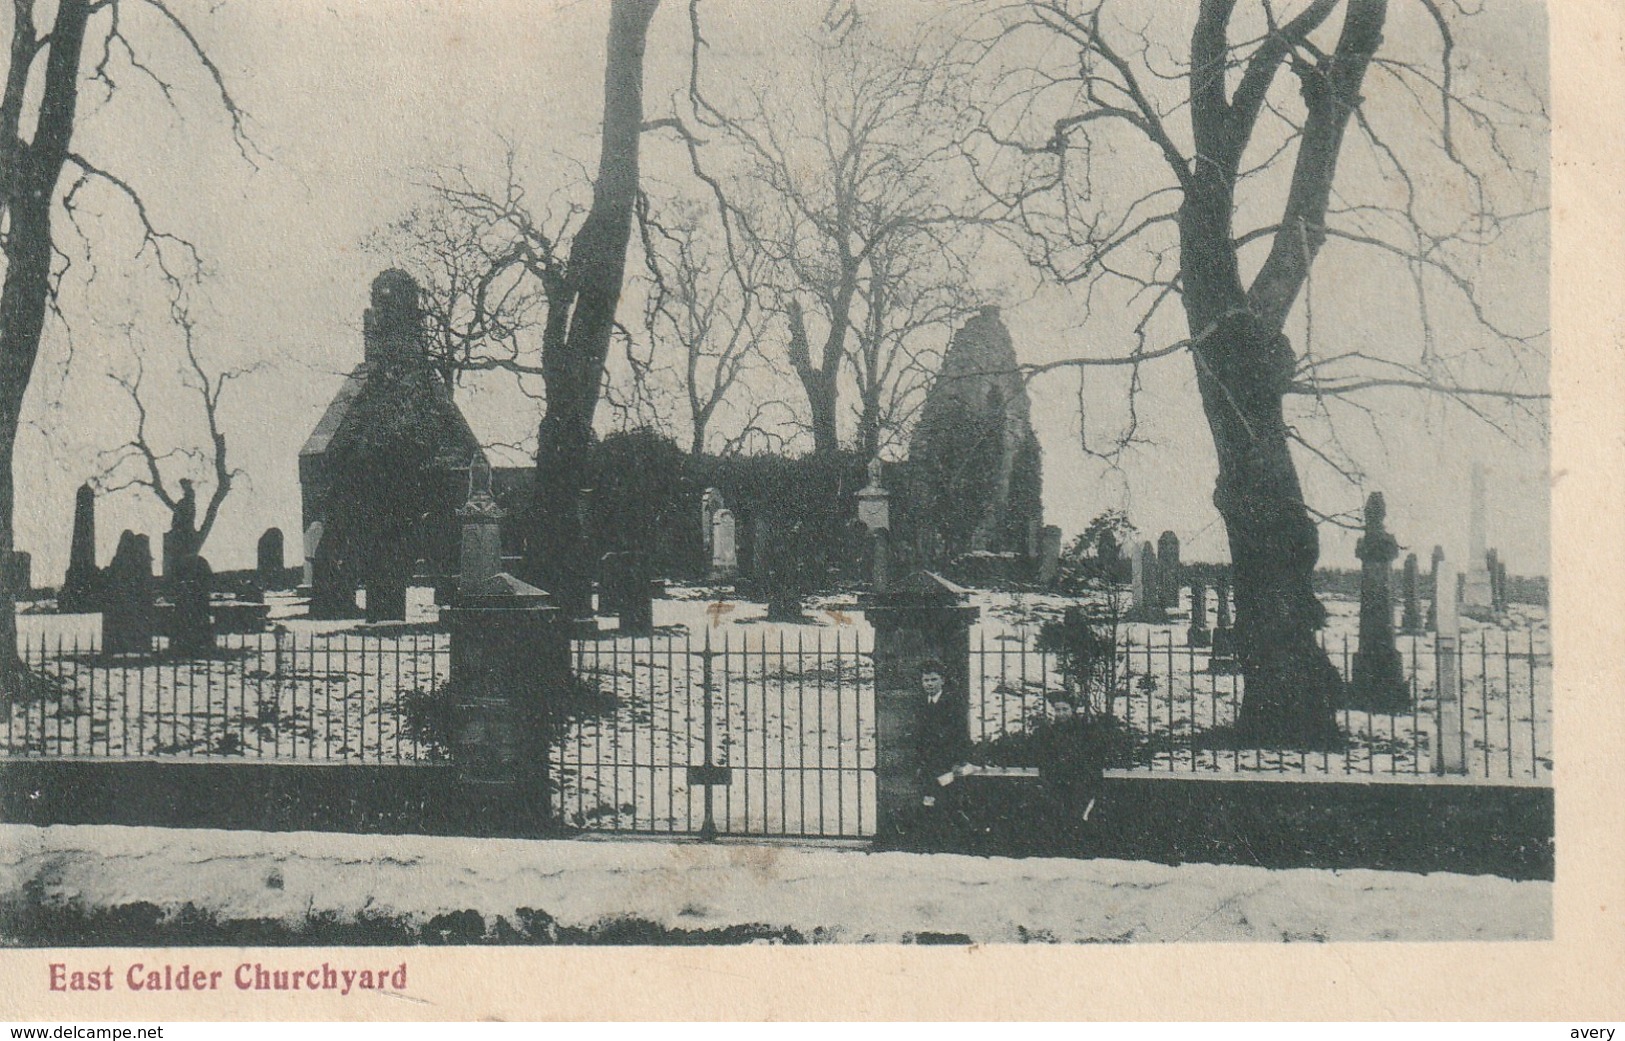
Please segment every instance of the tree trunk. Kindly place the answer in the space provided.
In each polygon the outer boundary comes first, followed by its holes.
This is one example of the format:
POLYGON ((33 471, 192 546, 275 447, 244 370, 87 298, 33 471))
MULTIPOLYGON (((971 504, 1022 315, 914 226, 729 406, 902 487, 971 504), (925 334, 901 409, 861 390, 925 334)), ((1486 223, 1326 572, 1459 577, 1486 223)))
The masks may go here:
POLYGON ((526 546, 526 577, 554 595, 559 607, 577 613, 590 606, 592 564, 584 549, 580 494, 589 479, 588 454, 594 437, 593 422, 622 286, 632 217, 639 181, 639 139, 643 118, 643 62, 647 29, 660 0, 613 0, 606 61, 604 115, 600 160, 591 207, 571 246, 565 293, 549 298, 549 321, 543 345, 543 371, 547 402, 539 433, 536 488, 530 536, 526 546))
MULTIPOLYGON (((35 133, 30 143, 6 142, 7 167, 0 178, 8 195, 3 201, 9 225, 5 246, 7 268, 0 294, 0 443, 0 553, 8 558, 14 547, 14 451, 22 404, 38 354, 49 292, 52 250, 51 209, 74 126, 82 45, 90 9, 86 0, 60 0, 52 29, 35 133)), ((8 697, 18 691, 25 672, 17 652, 14 590, 0 578, 0 688, 8 697)), ((11 62, 22 60, 14 45, 11 62)))
POLYGON ((1334 715, 1343 682, 1316 638, 1326 615, 1311 586, 1319 551, 1318 532, 1308 512, 1289 447, 1281 403, 1294 361, 1288 340, 1244 312, 1219 320, 1215 330, 1196 350, 1199 388, 1220 464, 1214 502, 1226 524, 1237 613, 1234 639, 1246 686, 1237 725, 1242 738, 1263 745, 1324 749, 1342 740, 1334 715))

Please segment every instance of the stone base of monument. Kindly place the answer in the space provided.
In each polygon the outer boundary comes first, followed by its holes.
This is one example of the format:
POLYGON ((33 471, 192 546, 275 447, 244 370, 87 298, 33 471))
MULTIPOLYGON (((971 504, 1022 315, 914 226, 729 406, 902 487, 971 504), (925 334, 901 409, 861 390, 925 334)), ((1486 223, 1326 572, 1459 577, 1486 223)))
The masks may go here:
POLYGON ((1374 712, 1401 713, 1411 709, 1411 692, 1405 680, 1403 668, 1398 652, 1391 647, 1368 653, 1356 653, 1353 664, 1353 676, 1347 688, 1345 707, 1374 712))
POLYGON ((232 601, 217 601, 210 604, 210 610, 214 620, 214 628, 217 633, 249 634, 262 632, 266 629, 270 607, 262 602, 232 601))
POLYGON ((550 724, 554 708, 569 692, 569 627, 546 593, 505 573, 494 577, 459 597, 457 605, 440 613, 451 636, 451 678, 443 692, 453 703, 452 762, 462 780, 499 789, 503 799, 514 800, 540 823, 551 815, 547 770, 550 724))

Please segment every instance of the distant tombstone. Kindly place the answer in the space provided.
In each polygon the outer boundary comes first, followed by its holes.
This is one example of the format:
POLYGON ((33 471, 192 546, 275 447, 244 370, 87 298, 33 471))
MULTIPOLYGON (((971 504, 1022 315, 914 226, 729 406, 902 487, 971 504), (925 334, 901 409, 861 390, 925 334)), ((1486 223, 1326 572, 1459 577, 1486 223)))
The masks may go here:
POLYGON ((1178 610, 1182 584, 1182 570, 1180 558, 1180 541, 1173 531, 1164 531, 1159 537, 1157 545, 1157 564, 1158 582, 1154 594, 1158 605, 1165 610, 1178 610))
POLYGON ((1038 582, 1041 587, 1048 589, 1054 586, 1059 577, 1062 536, 1061 528, 1054 525, 1045 525, 1041 530, 1038 575, 1038 582))
POLYGON ((1208 671, 1214 674, 1232 674, 1240 670, 1236 654, 1235 636, 1230 598, 1230 579, 1228 573, 1222 573, 1215 579, 1216 623, 1211 635, 1211 653, 1208 671))
POLYGON ((765 529, 769 538, 755 548, 762 569, 759 580, 763 585, 761 591, 767 603, 768 619, 776 621, 800 621, 804 619, 802 603, 802 587, 803 567, 798 536, 800 532, 799 524, 794 524, 789 532, 783 532, 778 525, 768 524, 765 529))
POLYGON ((149 654, 155 627, 153 561, 148 537, 125 530, 121 535, 115 554, 104 575, 101 622, 102 648, 106 654, 149 654))
POLYGON ((1351 693, 1357 706, 1371 710, 1393 712, 1408 709, 1410 700, 1400 657, 1394 641, 1392 592, 1390 587, 1392 564, 1398 553, 1397 541, 1385 530, 1386 506, 1381 492, 1374 492, 1366 499, 1364 532, 1357 543, 1356 554, 1362 563, 1358 648, 1354 659, 1351 693))
POLYGON ((469 492, 457 514, 462 526, 459 560, 458 595, 474 595, 494 577, 505 570, 502 554, 500 524, 505 514, 495 501, 491 488, 491 469, 483 454, 476 454, 470 464, 469 492))
POLYGON ((857 493, 858 505, 858 519, 872 532, 890 528, 889 502, 890 492, 882 485, 883 469, 882 461, 877 457, 870 461, 867 471, 868 484, 857 493))
POLYGON ((1403 574, 1403 585, 1402 589, 1403 601, 1401 631, 1407 634, 1423 632, 1419 593, 1419 572, 1417 556, 1413 553, 1406 555, 1403 574))
POLYGON ((1504 561, 1497 560, 1494 578, 1499 602, 1499 612, 1504 613, 1510 608, 1510 598, 1508 584, 1508 571, 1504 561))
POLYGON ((282 577, 284 570, 284 538, 282 530, 277 527, 271 527, 264 532, 257 543, 257 556, 256 560, 259 583, 262 589, 276 588, 282 584, 282 577))
POLYGON ((1440 565, 1445 556, 1442 547, 1434 545, 1431 555, 1431 570, 1428 584, 1429 592, 1429 605, 1426 615, 1425 623, 1427 631, 1435 631, 1437 627, 1437 614, 1439 602, 1438 591, 1440 587, 1438 579, 1440 565))
POLYGON ((1504 591, 1502 582, 1503 572, 1499 557, 1498 551, 1494 548, 1486 550, 1486 568, 1489 578, 1491 594, 1491 610, 1497 615, 1505 613, 1504 591))
POLYGON ((622 630, 648 630, 652 624, 652 580, 646 556, 642 553, 626 551, 614 551, 603 555, 600 560, 598 614, 618 616, 622 630))
POLYGON ((713 486, 705 490, 702 496, 700 516, 702 540, 705 552, 709 553, 713 552, 714 527, 716 514, 725 507, 722 493, 713 486))
POLYGON ((191 657, 211 655, 215 649, 213 622, 210 606, 210 588, 213 575, 211 567, 203 557, 193 554, 177 562, 172 591, 174 606, 170 628, 170 648, 176 654, 191 657))
POLYGON ((69 564, 58 599, 59 610, 64 613, 87 613, 96 610, 97 590, 100 576, 96 564, 95 537, 95 492, 89 483, 80 486, 76 493, 69 564))
POLYGON ((303 534, 303 562, 302 585, 308 588, 314 584, 314 569, 317 554, 321 545, 325 529, 324 522, 316 521, 307 526, 303 534))
POLYGON ((1206 609, 1207 589, 1206 583, 1200 579, 1193 579, 1190 584, 1191 596, 1190 622, 1187 643, 1193 647, 1207 647, 1211 645, 1212 633, 1208 626, 1206 609))
POLYGON ((1128 620, 1144 622, 1161 622, 1166 620, 1166 615, 1161 606, 1159 570, 1155 550, 1148 540, 1141 543, 1137 550, 1131 554, 1131 602, 1128 614, 1128 620))
POLYGON ((711 579, 724 581, 732 579, 738 571, 736 519, 732 511, 724 507, 718 509, 712 519, 711 532, 711 579))
POLYGON ((32 561, 31 554, 25 551, 12 550, 6 554, 0 564, 4 569, 3 581, 6 587, 14 596, 27 593, 32 587, 32 561))
POLYGON ((183 492, 181 498, 171 506, 171 528, 163 535, 163 576, 167 584, 177 574, 182 562, 197 552, 196 511, 196 496, 192 482, 184 477, 180 482, 183 492))

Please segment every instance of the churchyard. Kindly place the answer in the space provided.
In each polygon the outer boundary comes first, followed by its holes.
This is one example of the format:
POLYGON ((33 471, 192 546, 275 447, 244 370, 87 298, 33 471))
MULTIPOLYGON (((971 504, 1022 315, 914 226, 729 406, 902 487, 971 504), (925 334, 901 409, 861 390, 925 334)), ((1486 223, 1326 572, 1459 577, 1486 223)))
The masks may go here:
POLYGON ((1424 575, 1412 554, 1401 571, 1380 493, 1368 498, 1357 588, 1334 582, 1317 595, 1327 614, 1317 636, 1342 690, 1331 739, 1305 744, 1244 734, 1245 685, 1230 565, 1183 560, 1176 532, 1121 547, 1108 535, 1064 558, 1061 529, 1043 523, 1038 457, 1008 339, 995 310, 983 310, 956 335, 946 371, 906 461, 652 459, 660 443, 635 439, 614 459, 630 476, 609 483, 570 550, 586 597, 554 596, 514 576, 533 480, 528 470, 493 471, 457 408, 411 360, 421 351, 416 284, 397 271, 375 281, 363 364, 351 375, 302 451, 303 559, 288 567, 280 530, 264 533, 253 571, 216 575, 197 551, 194 505, 178 502, 157 577, 147 537, 125 531, 109 567, 95 562, 95 497, 88 485, 76 497, 72 554, 63 584, 22 609, 18 638, 37 683, 8 705, 3 744, 7 758, 440 767, 478 784, 519 785, 547 819, 570 828, 633 832, 861 837, 874 834, 912 785, 917 673, 930 666, 963 698, 964 766, 1015 790, 1043 779, 1042 739, 1073 713, 1097 727, 1097 767, 1128 775, 1549 785, 1552 771, 1550 642, 1543 605, 1513 602, 1505 569, 1484 542, 1482 481, 1471 505, 1473 561, 1459 580, 1437 550, 1424 575), (408 464, 368 433, 397 411, 414 414, 439 454, 419 457, 413 491, 369 501, 354 489, 408 464), (998 433, 989 447, 954 440, 966 424, 998 433), (966 452, 993 470, 969 485, 962 477, 966 452))

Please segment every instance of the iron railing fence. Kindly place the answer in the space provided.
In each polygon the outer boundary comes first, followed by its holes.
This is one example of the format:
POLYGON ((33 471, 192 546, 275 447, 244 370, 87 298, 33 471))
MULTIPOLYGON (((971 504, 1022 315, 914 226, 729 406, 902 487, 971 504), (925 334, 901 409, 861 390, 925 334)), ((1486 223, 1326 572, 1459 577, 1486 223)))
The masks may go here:
MULTIPOLYGON (((1410 704, 1392 713, 1339 706, 1335 717, 1344 739, 1335 749, 1270 748, 1244 741, 1235 730, 1246 684, 1233 664, 1215 661, 1211 649, 1191 646, 1179 631, 1119 634, 1112 656, 1089 662, 1008 639, 980 640, 971 650, 972 737, 987 743, 1028 731, 1055 713, 1050 701, 1061 692, 1084 713, 1117 719, 1131 769, 1171 772, 1296 773, 1321 776, 1425 777, 1437 772, 1440 748, 1439 661, 1432 635, 1404 635, 1397 641, 1410 704)), ((1462 776, 1486 780, 1549 782, 1551 773, 1552 691, 1550 649, 1542 632, 1487 629, 1462 635, 1454 661, 1461 707, 1452 739, 1461 745, 1462 776)), ((1356 641, 1344 635, 1322 643, 1346 682, 1352 680, 1356 641)))
MULTIPOLYGON (((723 628, 715 633, 604 634, 572 643, 577 687, 560 712, 550 754, 560 816, 580 827, 643 831, 811 835, 862 834, 873 828, 875 749, 873 645, 867 626, 792 630, 723 628)), ((4 753, 12 756, 195 757, 374 763, 444 761, 448 755, 444 690, 450 676, 450 639, 426 626, 324 632, 290 630, 218 637, 214 656, 193 659, 171 656, 159 640, 151 656, 104 655, 93 637, 31 637, 21 651, 38 682, 5 705, 4 753)), ((1399 642, 1411 702, 1402 712, 1337 711, 1346 745, 1323 751, 1245 746, 1234 733, 1245 683, 1175 632, 1121 633, 1112 654, 1089 663, 1015 640, 978 640, 970 654, 970 735, 988 749, 1052 716, 1050 696, 1066 690, 1082 711, 1119 720, 1130 768, 1163 772, 1220 772, 1425 778, 1436 771, 1440 757, 1438 660, 1432 637, 1406 635, 1399 642)), ((1463 635, 1455 661, 1461 710, 1449 739, 1459 743, 1463 776, 1480 780, 1551 781, 1552 660, 1543 632, 1480 631, 1463 635)), ((1339 638, 1327 647, 1334 663, 1351 676, 1355 641, 1339 638)))
POLYGON ((252 634, 220 634, 208 657, 172 655, 164 638, 154 639, 151 654, 106 654, 93 634, 37 635, 23 642, 20 653, 33 678, 29 687, 5 705, 4 751, 13 756, 75 756, 125 758, 208 756, 305 761, 408 762, 431 760, 442 756, 427 727, 436 695, 450 673, 450 636, 420 626, 369 632, 297 632, 286 629, 252 634))

